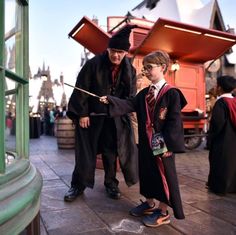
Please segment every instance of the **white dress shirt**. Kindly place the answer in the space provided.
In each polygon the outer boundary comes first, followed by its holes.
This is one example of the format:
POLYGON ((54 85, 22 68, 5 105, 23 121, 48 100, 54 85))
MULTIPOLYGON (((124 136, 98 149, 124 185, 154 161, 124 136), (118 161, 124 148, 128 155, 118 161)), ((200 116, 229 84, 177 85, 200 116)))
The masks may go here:
POLYGON ((166 82, 166 81, 167 80, 163 79, 161 80, 155 84, 151 84, 150 87, 153 86, 155 87, 154 93, 155 97, 156 98, 159 92, 162 87, 166 82))

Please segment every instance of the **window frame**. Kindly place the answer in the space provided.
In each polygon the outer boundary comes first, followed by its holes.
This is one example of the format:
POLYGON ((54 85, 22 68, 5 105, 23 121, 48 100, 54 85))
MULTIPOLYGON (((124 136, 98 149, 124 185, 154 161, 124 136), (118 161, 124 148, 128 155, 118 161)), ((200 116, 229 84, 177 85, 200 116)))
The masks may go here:
POLYGON ((17 10, 21 17, 20 38, 15 42, 17 50, 16 55, 15 72, 11 71, 5 67, 5 17, 7 14, 5 11, 5 4, 6 0, 0 0, 0 131, 0 174, 4 174, 8 167, 5 162, 5 155, 7 151, 5 141, 5 118, 6 106, 5 97, 11 94, 16 95, 16 146, 15 159, 29 159, 29 109, 28 105, 29 99, 29 88, 28 84, 29 70, 29 61, 28 34, 29 36, 28 27, 28 0, 15 0, 15 4, 18 4, 17 10), (17 83, 15 89, 5 90, 5 81, 6 77, 12 80, 17 83))

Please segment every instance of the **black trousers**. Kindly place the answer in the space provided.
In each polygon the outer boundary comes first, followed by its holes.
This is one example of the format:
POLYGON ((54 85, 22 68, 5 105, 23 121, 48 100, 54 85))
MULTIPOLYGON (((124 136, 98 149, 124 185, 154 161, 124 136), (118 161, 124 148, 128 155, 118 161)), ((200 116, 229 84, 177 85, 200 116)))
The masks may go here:
POLYGON ((113 118, 106 118, 102 130, 99 140, 99 149, 102 154, 102 158, 104 170, 105 172, 104 185, 108 187, 114 187, 118 186, 119 181, 116 179, 117 161, 117 154, 118 156, 117 149, 117 139, 116 128, 115 123, 113 118))
MULTIPOLYGON (((105 171, 104 184, 107 187, 114 187, 118 186, 119 182, 116 178, 117 162, 118 155, 117 150, 117 136, 115 123, 113 118, 106 117, 104 121, 102 126, 98 126, 99 130, 99 136, 93 137, 93 138, 97 143, 93 143, 93 146, 97 146, 95 150, 89 151, 91 145, 87 142, 82 142, 86 147, 83 146, 86 150, 90 152, 91 156, 91 160, 96 162, 94 158, 96 158, 95 152, 102 154, 102 158, 104 170, 105 171)), ((83 183, 83 175, 82 171, 87 171, 87 169, 79 169, 79 164, 77 161, 80 155, 76 154, 76 162, 74 170, 72 176, 71 187, 84 188, 86 187, 83 183)), ((90 139, 92 133, 89 134, 88 130, 84 130, 88 135, 87 141, 90 139)), ((92 177, 94 177, 94 172, 87 173, 92 177)), ((93 128, 95 128, 97 124, 93 123, 95 124, 93 128)), ((80 148, 80 146, 77 147, 80 148)))

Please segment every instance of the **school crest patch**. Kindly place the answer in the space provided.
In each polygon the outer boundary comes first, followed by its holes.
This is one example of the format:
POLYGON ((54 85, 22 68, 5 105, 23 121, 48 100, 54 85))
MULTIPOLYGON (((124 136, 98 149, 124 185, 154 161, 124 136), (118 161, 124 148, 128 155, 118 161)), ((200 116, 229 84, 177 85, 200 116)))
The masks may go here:
POLYGON ((164 120, 166 119, 167 109, 166 107, 162 107, 164 108, 160 108, 159 115, 159 119, 164 120))

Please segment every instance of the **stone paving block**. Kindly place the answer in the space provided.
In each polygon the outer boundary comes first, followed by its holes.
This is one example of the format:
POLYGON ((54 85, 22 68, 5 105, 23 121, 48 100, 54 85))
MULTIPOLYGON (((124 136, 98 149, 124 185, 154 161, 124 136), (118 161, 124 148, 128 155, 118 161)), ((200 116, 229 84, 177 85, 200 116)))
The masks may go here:
POLYGON ((71 177, 72 179, 71 173, 70 175, 66 175, 60 176, 61 179, 68 187, 67 191, 69 189, 71 182, 71 177))
POLYGON ((197 184, 201 185, 201 188, 205 188, 205 181, 204 181, 190 177, 189 175, 184 175, 180 173, 178 175, 178 180, 180 185, 185 185, 194 186, 192 185, 197 184))
POLYGON ((201 202, 193 203, 192 206, 193 206, 200 209, 205 212, 232 224, 236 226, 236 210, 235 212, 236 206, 236 202, 222 197, 222 198, 216 200, 212 200, 201 202))
POLYGON ((205 182, 198 180, 193 180, 191 183, 187 184, 186 185, 195 189, 202 191, 206 193, 208 193, 208 189, 206 187, 206 182, 204 181, 205 182))
MULTIPOLYGON (((92 203, 98 199, 96 198, 100 198, 108 203, 113 203, 118 201, 119 202, 121 200, 115 200, 108 198, 106 193, 105 188, 103 184, 104 178, 104 171, 102 170, 96 170, 95 181, 94 189, 86 188, 85 193, 87 201, 88 200, 92 200, 92 203)), ((124 200, 129 200, 134 197, 131 196, 133 195, 137 197, 137 201, 138 203, 140 202, 139 200, 142 196, 137 193, 139 186, 138 188, 138 184, 134 185, 135 186, 128 187, 123 180, 120 180, 121 178, 119 173, 118 175, 119 181, 120 181, 119 186, 121 193, 121 199, 124 200)), ((134 204, 130 203, 130 206, 133 207, 133 205, 134 204)))
POLYGON ((208 177, 208 169, 206 170, 207 169, 202 169, 199 167, 193 166, 195 167, 183 167, 185 166, 182 167, 177 169, 177 173, 184 175, 189 176, 192 178, 193 178, 206 182, 208 177))
POLYGON ((59 176, 66 175, 71 175, 73 171, 74 167, 74 165, 70 163, 66 162, 60 163, 55 162, 54 164, 54 162, 50 164, 51 169, 59 176))
POLYGON ((178 179, 179 185, 189 185, 190 184, 191 185, 194 181, 194 179, 188 176, 184 175, 180 173, 178 173, 178 179))
POLYGON ((57 141, 55 137, 51 136, 40 136, 43 138, 37 139, 30 139, 30 153, 34 152, 39 153, 43 151, 44 153, 45 151, 46 150, 52 152, 53 151, 57 150, 57 145, 56 141, 57 141), (45 148, 46 146, 46 149, 45 148))
POLYGON ((87 205, 82 204, 75 207, 72 206, 71 208, 62 210, 54 210, 56 211, 48 210, 44 212, 41 212, 42 219, 49 234, 67 235, 78 234, 85 232, 87 232, 97 230, 104 229, 108 228, 106 226, 91 209, 86 206, 87 205))
POLYGON ((30 155, 29 158, 31 162, 35 165, 42 163, 43 163, 45 162, 41 159, 40 155, 30 155))
POLYGON ((43 180, 48 180, 59 179, 58 175, 46 164, 43 162, 39 162, 41 163, 35 164, 35 166, 40 172, 43 178, 43 180))
POLYGON ((199 213, 192 214, 188 216, 186 216, 185 220, 178 220, 174 219, 172 222, 172 227, 176 229, 184 234, 191 235, 232 235, 236 234, 236 227, 222 220, 203 212, 199 212, 199 213))
POLYGON ((177 173, 181 174, 182 175, 190 176, 192 178, 198 179, 204 181, 204 183, 207 179, 209 170, 208 157, 208 151, 203 151, 203 150, 199 148, 198 150, 194 150, 181 154, 177 154, 176 157, 176 163, 177 173))
POLYGON ((70 209, 73 207, 75 207, 80 206, 83 197, 83 195, 82 195, 72 203, 70 203, 64 202, 64 194, 68 189, 65 185, 62 187, 53 187, 49 188, 47 187, 45 188, 43 187, 41 195, 41 204, 40 211, 42 212, 59 210, 66 209, 70 209))
MULTIPOLYGON (((91 188, 87 188, 85 189, 83 194, 84 202, 90 205, 91 207, 94 203, 100 205, 104 203, 104 200, 105 202, 107 198, 106 193, 104 187, 97 187, 97 186, 92 189, 91 188)), ((114 201, 116 201, 115 199, 114 201)))
POLYGON ((49 188, 60 187, 64 187, 65 185, 66 184, 59 179, 54 179, 52 180, 44 180, 43 183, 43 189, 49 188))
MULTIPOLYGON (((201 210, 188 204, 184 202, 182 202, 184 212, 185 216, 186 216, 200 212, 201 210)), ((168 209, 173 218, 174 218, 172 209, 170 208, 168 209)))
MULTIPOLYGON (((62 155, 58 154, 58 151, 54 151, 52 152, 47 152, 49 153, 45 152, 45 153, 40 155, 40 157, 44 162, 48 164, 55 163, 59 163, 63 164, 65 162, 71 162, 64 156, 60 156, 62 155)), ((73 162, 70 163, 74 164, 74 160, 73 162)), ((36 156, 38 156, 37 154, 36 156)))
POLYGON ((167 235, 165 234, 172 235, 180 235, 181 233, 176 230, 169 225, 164 225, 156 228, 152 228, 144 226, 142 222, 141 223, 141 218, 137 218, 133 217, 131 218, 126 218, 119 220, 115 222, 110 225, 113 232, 113 233, 123 235, 139 234, 146 235, 167 235))
POLYGON ((125 186, 127 185, 121 185, 120 188, 121 191, 123 196, 124 197, 130 200, 131 201, 133 206, 136 206, 140 204, 141 203, 140 199, 141 200, 145 201, 145 198, 141 195, 139 193, 139 184, 136 184, 130 187, 125 186))
POLYGON ((112 234, 114 235, 114 233, 109 231, 110 230, 104 229, 97 229, 89 231, 85 231, 84 233, 84 231, 80 232, 76 231, 71 233, 71 230, 69 234, 67 231, 64 231, 64 234, 61 234, 61 230, 60 229, 56 229, 54 230, 49 232, 48 235, 112 235, 112 234))
POLYGON ((211 194, 207 193, 209 192, 204 192, 188 186, 182 186, 184 187, 180 187, 180 189, 182 201, 188 204, 195 203, 195 202, 211 200, 219 198, 219 196, 211 194))
MULTIPOLYGON (((94 211, 94 212, 102 214, 103 216, 108 215, 108 218, 106 219, 113 221, 116 217, 118 218, 123 217, 129 215, 129 211, 133 206, 130 202, 124 198, 118 199, 120 200, 115 200, 107 197, 105 193, 102 196, 100 192, 100 198, 104 197, 103 198, 103 199, 98 202, 96 199, 95 201, 93 197, 86 196, 85 201, 94 211), (121 215, 122 213, 122 217, 121 215)), ((96 194, 98 196, 99 196, 97 192, 96 194)))

